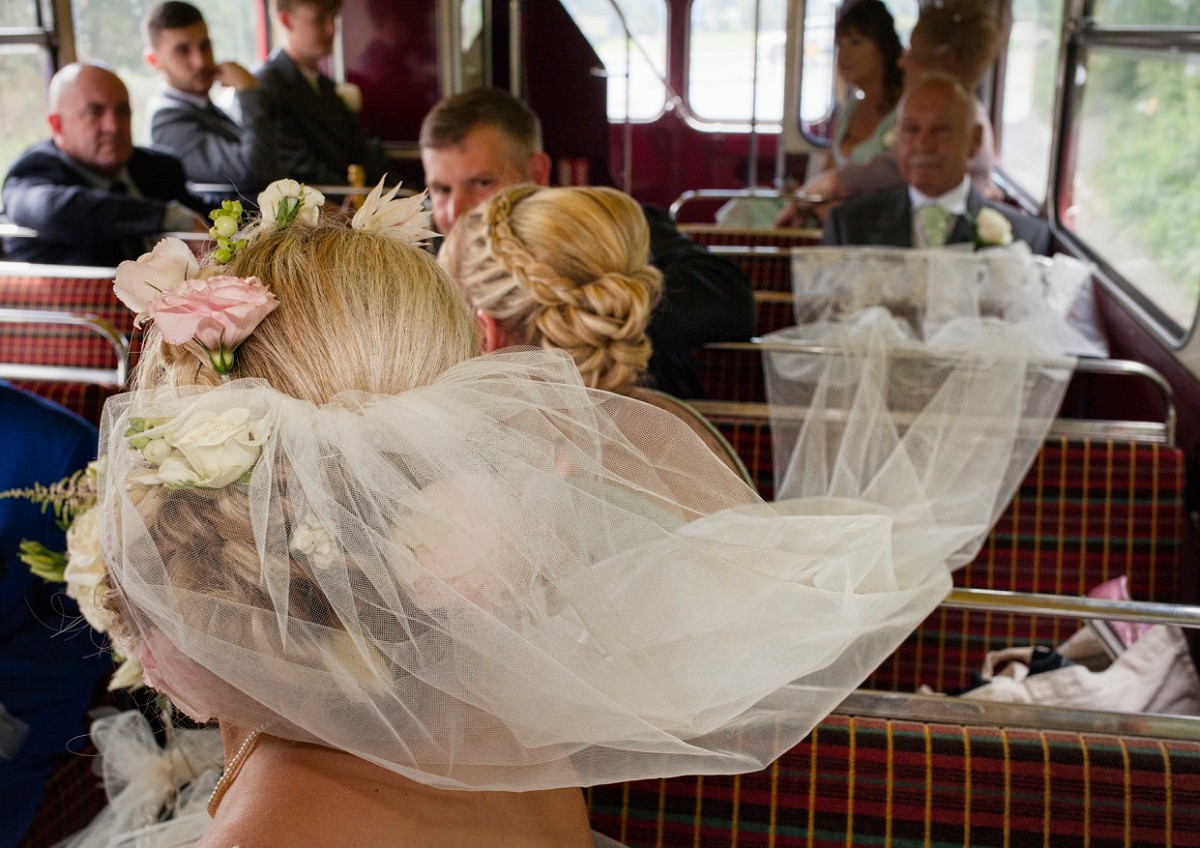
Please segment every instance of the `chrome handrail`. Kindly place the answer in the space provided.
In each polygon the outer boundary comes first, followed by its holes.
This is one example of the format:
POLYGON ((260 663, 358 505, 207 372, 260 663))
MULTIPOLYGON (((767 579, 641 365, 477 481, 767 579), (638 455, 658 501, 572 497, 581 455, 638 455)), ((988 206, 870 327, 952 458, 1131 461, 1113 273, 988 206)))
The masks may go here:
POLYGON ((83 382, 94 383, 111 388, 119 388, 124 385, 128 377, 130 353, 129 340, 109 322, 95 316, 62 311, 7 308, 0 308, 0 324, 46 324, 82 327, 103 337, 113 349, 117 364, 112 368, 91 368, 15 363, 0 363, 0 376, 9 379, 43 380, 53 382, 83 382))

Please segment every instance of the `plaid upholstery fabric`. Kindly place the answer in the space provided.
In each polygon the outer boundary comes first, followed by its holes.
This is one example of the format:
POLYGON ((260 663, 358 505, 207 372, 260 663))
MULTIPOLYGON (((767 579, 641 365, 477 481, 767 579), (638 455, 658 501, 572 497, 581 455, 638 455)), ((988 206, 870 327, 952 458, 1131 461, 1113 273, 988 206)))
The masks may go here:
POLYGON ((758 350, 729 348, 714 345, 696 349, 695 354, 701 371, 703 386, 703 397, 707 399, 740 402, 766 402, 766 390, 763 374, 762 355, 758 350))
POLYGON ((740 248, 732 249, 715 246, 712 252, 729 260, 743 272, 754 291, 793 292, 791 252, 788 248, 740 248))
MULTIPOLYGON (((65 277, 43 277, 4 275, 0 269, 0 308, 60 311, 93 316, 106 321, 131 340, 131 366, 140 347, 141 331, 133 331, 134 314, 118 300, 113 292, 111 280, 65 277)), ((0 360, 9 363, 97 368, 116 367, 116 356, 108 340, 83 328, 31 323, 27 324, 0 324, 0 360)), ((104 400, 112 393, 94 385, 73 383, 42 383, 29 381, 19 384, 58 402, 98 424, 104 400)))
MULTIPOLYGON (((989 535, 975 560, 954 575, 957 586, 1080 596, 1099 583, 1123 574, 1129 577, 1131 594, 1136 600, 1178 601, 1181 590, 1179 583, 1183 513, 1184 458, 1179 448, 1110 441, 1069 441, 1062 439, 1045 444, 1014 498, 989 535)), ((869 687, 908 692, 925 683, 938 691, 958 691, 971 685, 971 672, 979 669, 987 651, 1012 645, 1059 644, 1079 628, 1079 621, 1055 618, 939 609, 870 677, 869 687)))
POLYGON ((795 326, 794 302, 790 296, 780 297, 772 292, 772 296, 765 297, 759 292, 756 296, 756 334, 762 335, 779 329, 795 326))
POLYGON ((103 809, 107 799, 99 778, 91 770, 98 752, 90 744, 81 754, 67 756, 60 767, 55 770, 49 779, 38 811, 20 848, 48 848, 87 825, 103 809))
MULTIPOLYGON (((821 229, 780 229, 732 228, 709 224, 684 224, 679 226, 679 230, 697 243, 704 245, 728 245, 752 247, 789 247, 818 245, 821 240, 821 229)), ((790 290, 790 268, 788 276, 790 290)))
POLYGON ((703 848, 841 848, 872 845, 958 847, 968 845, 1114 848, 1200 845, 1200 743, 1060 732, 935 724, 833 715, 817 725, 810 737, 763 771, 737 776, 691 776, 594 787, 586 790, 593 828, 633 847, 696 846, 703 848))
POLYGON ((772 500, 774 495, 773 458, 770 428, 768 420, 732 415, 716 415, 708 414, 707 418, 715 425, 737 453, 749 472, 758 493, 766 500, 772 500))

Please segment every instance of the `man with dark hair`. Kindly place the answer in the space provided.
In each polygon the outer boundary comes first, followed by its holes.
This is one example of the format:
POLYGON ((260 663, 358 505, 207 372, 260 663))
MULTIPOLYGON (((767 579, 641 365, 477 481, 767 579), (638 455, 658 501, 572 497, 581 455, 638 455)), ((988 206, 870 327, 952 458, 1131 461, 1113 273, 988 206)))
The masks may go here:
MULTIPOLYGON (((207 26, 199 9, 189 3, 170 0, 150 8, 142 23, 145 62, 162 76, 163 88, 151 102, 150 132, 153 142, 178 154, 190 182, 232 185, 235 196, 252 198, 271 181, 283 175, 274 149, 275 129, 269 94, 259 88, 255 77, 237 62, 215 63, 207 26), (208 93, 215 81, 234 90, 241 124, 214 105, 208 93)), ((232 194, 223 191, 206 196, 212 206, 232 194)))
POLYGON ((975 116, 975 100, 956 78, 941 74, 929 74, 916 83, 901 101, 898 122, 898 165, 905 184, 861 197, 834 208, 826 219, 823 242, 828 245, 875 245, 928 248, 973 240, 972 223, 985 208, 996 211, 1008 222, 1013 240, 1025 241, 1034 253, 1050 255, 1051 235, 1047 224, 1006 205, 986 201, 972 184, 967 165, 981 143, 982 130, 975 116))
POLYGON ((132 146, 130 101, 126 87, 114 73, 98 63, 76 63, 63 67, 50 82, 48 120, 52 138, 27 149, 12 166, 1 190, 5 213, 12 223, 37 230, 37 238, 11 238, 4 240, 7 259, 42 263, 113 266, 126 259, 136 258, 164 231, 208 232, 208 224, 196 213, 205 209, 205 203, 188 192, 180 160, 166 153, 132 146))
MULTIPOLYGON (((445 234, 462 214, 506 186, 527 182, 549 185, 551 158, 543 151, 540 120, 522 101, 499 89, 483 88, 467 91, 442 100, 424 119, 420 134, 421 155, 436 228, 445 234)), ((651 236, 651 261, 663 274, 663 295, 652 316, 647 331, 655 350, 649 367, 658 388, 681 397, 695 397, 702 393, 698 368, 690 351, 708 342, 742 340, 753 334, 755 315, 754 296, 742 272, 722 258, 715 256, 677 231, 667 214, 653 207, 643 206, 651 236)))
POLYGON ((332 53, 337 19, 343 0, 277 0, 277 17, 282 44, 255 73, 259 83, 273 98, 276 117, 276 142, 284 173, 291 178, 312 184, 346 185, 350 165, 362 166, 369 185, 377 182, 388 168, 378 140, 367 136, 355 115, 341 98, 333 81, 320 71, 320 62, 332 53))

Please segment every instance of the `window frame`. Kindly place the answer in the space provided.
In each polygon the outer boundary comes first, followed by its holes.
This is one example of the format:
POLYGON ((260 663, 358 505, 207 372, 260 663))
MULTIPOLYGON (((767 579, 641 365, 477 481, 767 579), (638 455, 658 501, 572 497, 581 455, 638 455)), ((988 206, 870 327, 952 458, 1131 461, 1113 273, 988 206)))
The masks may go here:
MULTIPOLYGON (((1083 256, 1095 265, 1097 281, 1124 306, 1149 333, 1170 350, 1181 351, 1200 330, 1200 299, 1194 311, 1191 324, 1185 328, 1170 316, 1131 280, 1109 262, 1080 235, 1068 228, 1063 219, 1064 204, 1069 196, 1074 175, 1074 152, 1077 148, 1086 84, 1077 85, 1081 69, 1086 73, 1086 57, 1089 49, 1098 48, 1178 55, 1182 53, 1200 55, 1200 27, 1159 27, 1103 26, 1085 12, 1091 9, 1093 0, 1067 0, 1059 58, 1054 129, 1052 141, 1051 172, 1045 206, 1046 214, 1055 237, 1077 255, 1083 256)), ((1004 188, 1014 188, 1008 180, 1004 188)))

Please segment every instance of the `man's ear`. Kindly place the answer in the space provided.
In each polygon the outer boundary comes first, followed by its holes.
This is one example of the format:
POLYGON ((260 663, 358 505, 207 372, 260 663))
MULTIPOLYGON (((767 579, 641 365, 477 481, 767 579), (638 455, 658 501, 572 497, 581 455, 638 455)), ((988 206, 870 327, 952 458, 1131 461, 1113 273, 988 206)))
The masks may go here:
POLYGON ((61 136, 62 130, 62 118, 60 113, 49 113, 47 116, 47 122, 50 128, 52 137, 55 141, 61 136))
POLYGON ((157 53, 153 47, 146 47, 143 52, 143 57, 145 62, 148 66, 156 71, 159 70, 157 53))
POLYGON ((476 320, 479 326, 483 342, 483 349, 486 354, 512 345, 506 330, 499 323, 494 316, 481 309, 476 311, 476 320))
POLYGON ((289 32, 293 29, 293 24, 290 10, 285 10, 278 11, 278 21, 284 30, 289 32))
POLYGON ((531 155, 529 165, 529 176, 530 182, 540 186, 546 186, 550 185, 551 159, 544 151, 538 151, 531 155))
POLYGON ((970 151, 970 158, 973 158, 978 152, 982 144, 983 134, 982 124, 976 123, 973 127, 970 151))

